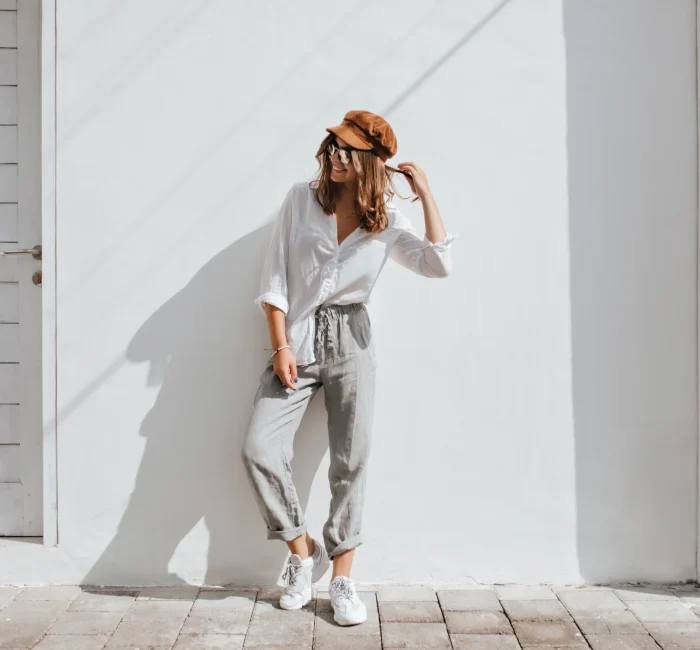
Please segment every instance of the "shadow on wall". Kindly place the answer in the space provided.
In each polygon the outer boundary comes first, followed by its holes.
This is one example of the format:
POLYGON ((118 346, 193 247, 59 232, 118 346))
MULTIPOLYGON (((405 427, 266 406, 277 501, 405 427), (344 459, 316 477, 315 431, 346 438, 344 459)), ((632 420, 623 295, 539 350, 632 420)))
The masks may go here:
MULTIPOLYGON (((148 385, 161 386, 154 404, 139 428, 146 442, 133 492, 115 536, 82 582, 87 585, 114 584, 114 576, 121 576, 121 585, 172 585, 184 582, 167 567, 179 543, 202 518, 210 536, 206 575, 201 578, 205 585, 259 583, 261 571, 268 571, 265 582, 274 585, 287 552, 284 543, 269 541, 239 454, 242 440, 252 412, 254 394, 266 360, 263 349, 270 346, 264 315, 252 304, 257 292, 262 262, 272 229, 272 222, 235 242, 207 263, 178 294, 156 311, 134 336, 127 350, 128 362, 149 363, 148 385), (244 369, 259 368, 260 373, 252 374, 244 369)), ((302 505, 307 506, 311 485, 328 445, 323 396, 316 395, 295 438, 293 467, 295 482, 302 505)), ((192 546, 204 549, 201 539, 192 546)))
POLYGON ((563 20, 567 65, 567 127, 573 395, 576 477, 577 552, 581 575, 588 583, 635 576, 643 580, 683 580, 695 577, 696 418, 695 411, 695 193, 694 2, 687 0, 671 4, 563 0, 563 20))

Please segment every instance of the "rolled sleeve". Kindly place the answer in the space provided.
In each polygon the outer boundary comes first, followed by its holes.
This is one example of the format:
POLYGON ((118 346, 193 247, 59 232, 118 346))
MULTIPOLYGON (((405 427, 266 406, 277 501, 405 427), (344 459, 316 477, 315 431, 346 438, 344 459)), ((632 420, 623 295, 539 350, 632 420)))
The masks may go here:
POLYGON ((397 211, 397 226, 400 232, 390 252, 390 257, 403 266, 420 275, 432 278, 445 278, 452 272, 452 242, 460 235, 448 232, 443 240, 436 242, 432 242, 427 238, 427 234, 421 237, 407 217, 397 211))
POLYGON ((287 314, 289 310, 287 276, 287 266, 292 217, 293 188, 290 189, 279 210, 276 218, 263 265, 260 282, 260 293, 253 302, 265 313, 265 302, 278 308, 287 314))
POLYGON ((265 302, 278 308, 287 314, 289 310, 289 303, 285 296, 279 293, 269 292, 258 296, 254 301, 256 305, 258 305, 262 312, 265 313, 265 302))

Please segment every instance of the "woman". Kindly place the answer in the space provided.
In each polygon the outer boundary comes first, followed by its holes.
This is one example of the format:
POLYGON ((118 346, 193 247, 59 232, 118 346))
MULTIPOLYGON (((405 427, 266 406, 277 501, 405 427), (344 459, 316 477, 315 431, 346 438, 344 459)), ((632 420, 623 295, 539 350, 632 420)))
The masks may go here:
POLYGON ((341 124, 330 128, 316 155, 321 170, 313 183, 299 182, 291 187, 279 212, 263 267, 260 295, 254 300, 267 318, 273 353, 261 376, 251 420, 243 443, 242 457, 267 528, 267 538, 285 540, 291 553, 284 575, 286 587, 279 604, 284 609, 300 609, 313 597, 312 583, 321 578, 333 559, 333 573, 329 591, 335 621, 343 626, 365 622, 367 614, 350 577, 355 548, 362 543, 361 522, 373 414, 375 351, 367 307, 372 288, 388 257, 422 276, 444 278, 451 272, 451 244, 456 235, 447 233, 422 169, 412 162, 398 164, 398 171, 384 164, 398 149, 393 129, 381 116, 365 111, 348 111, 341 124), (309 401, 323 384, 328 415, 331 502, 329 516, 323 528, 323 543, 309 536, 291 474, 292 441, 309 401), (421 238, 410 222, 391 202, 393 173, 402 172, 423 205, 426 235, 421 238))

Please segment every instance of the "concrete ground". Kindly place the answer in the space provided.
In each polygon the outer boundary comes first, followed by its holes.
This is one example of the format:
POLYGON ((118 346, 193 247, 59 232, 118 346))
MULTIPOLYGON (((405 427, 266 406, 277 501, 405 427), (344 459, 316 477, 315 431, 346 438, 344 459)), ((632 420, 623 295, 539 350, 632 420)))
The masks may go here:
POLYGON ((327 593, 319 590, 317 598, 301 611, 287 612, 278 606, 279 590, 214 589, 191 587, 109 588, 65 587, 0 588, 0 649, 95 650, 106 648, 126 648, 146 650, 234 650, 242 648, 343 650, 393 648, 443 648, 489 650, 591 648, 595 650, 700 649, 700 585, 675 585, 663 586, 590 587, 494 585, 435 590, 426 586, 382 587, 361 592, 370 614, 366 623, 346 629, 334 624, 327 593))

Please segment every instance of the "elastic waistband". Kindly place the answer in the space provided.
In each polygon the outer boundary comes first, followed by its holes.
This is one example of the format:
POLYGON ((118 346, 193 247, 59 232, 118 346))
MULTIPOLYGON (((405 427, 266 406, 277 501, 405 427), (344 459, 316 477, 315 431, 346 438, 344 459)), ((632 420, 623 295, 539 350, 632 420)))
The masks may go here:
POLYGON ((365 304, 361 302, 345 304, 319 305, 314 312, 318 315, 321 312, 345 314, 358 311, 366 308, 365 304))

